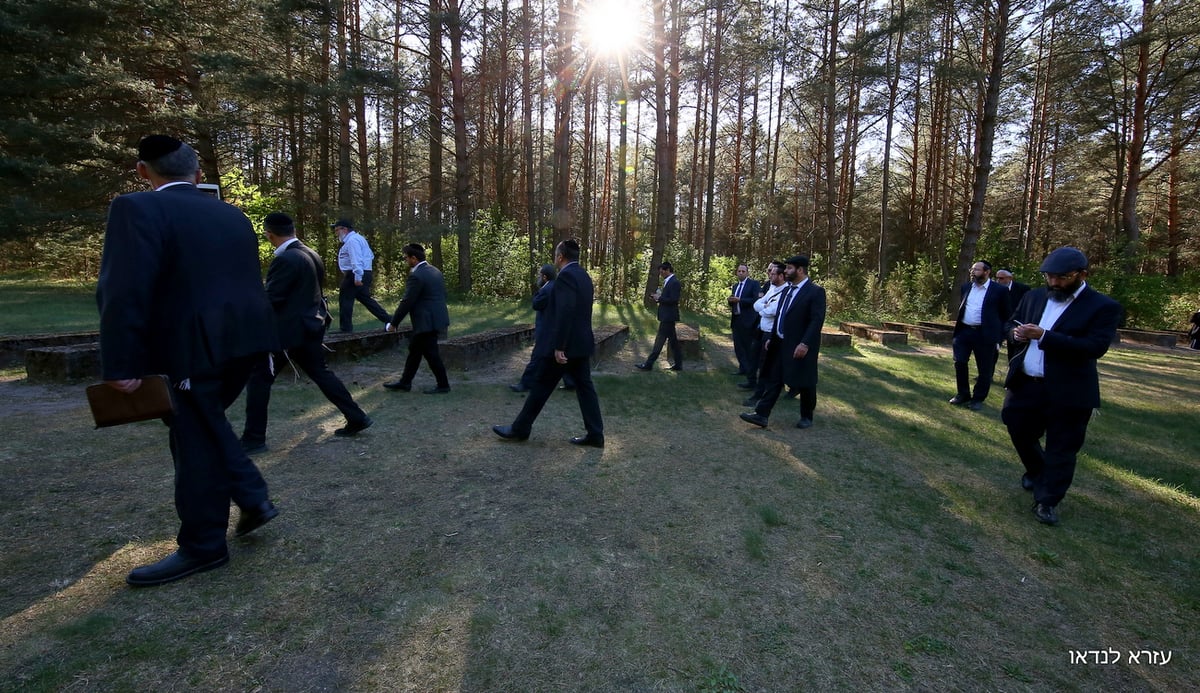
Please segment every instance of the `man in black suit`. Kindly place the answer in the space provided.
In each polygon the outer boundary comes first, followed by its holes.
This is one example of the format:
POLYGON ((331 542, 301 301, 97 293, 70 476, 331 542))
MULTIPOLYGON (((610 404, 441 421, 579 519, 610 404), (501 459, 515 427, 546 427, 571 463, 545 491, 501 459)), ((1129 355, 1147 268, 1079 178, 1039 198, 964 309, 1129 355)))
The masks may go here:
MULTIPOLYGON (((1014 311, 1023 297, 1032 288, 1028 285, 1017 281, 1010 269, 1002 268, 995 271, 995 282, 1009 289, 1010 295, 1010 306, 1014 311)), ((1015 354, 1023 348, 1010 339, 1005 339, 1008 362, 1011 361, 1015 354)))
POLYGON ((996 271, 995 276, 995 281, 999 284, 1009 289, 1010 293, 1010 304, 1014 310, 1019 304, 1024 295, 1032 288, 1028 285, 1016 280, 1011 270, 1007 268, 1001 268, 996 271))
POLYGON ((960 287, 960 304, 953 333, 953 353, 957 391, 956 395, 949 400, 950 404, 966 406, 973 411, 979 411, 989 392, 999 351, 999 343, 1004 338, 1005 324, 1012 314, 1009 290, 990 280, 991 264, 985 261, 976 261, 971 269, 971 280, 960 287), (969 362, 973 354, 978 372, 973 395, 970 387, 969 362))
POLYGON ((761 344, 758 340, 758 315, 753 308, 760 295, 760 286, 758 281, 749 277, 749 270, 747 264, 738 264, 736 271, 737 281, 732 285, 730 295, 727 299, 731 309, 731 331, 738 368, 737 375, 746 375, 746 382, 737 384, 743 389, 755 390, 757 382, 758 353, 761 344))
POLYGON ((573 238, 559 242, 555 252, 555 263, 559 269, 547 310, 550 320, 546 335, 549 342, 544 352, 541 344, 535 345, 536 352, 545 354, 536 380, 520 412, 511 425, 496 425, 493 430, 500 438, 522 441, 529 437, 534 422, 563 375, 570 375, 575 383, 575 391, 586 431, 586 435, 570 438, 572 444, 602 448, 605 442, 603 421, 597 393, 591 375, 591 358, 595 351, 594 335, 592 329, 593 283, 589 275, 579 264, 580 246, 573 238))
POLYGON ((799 393, 801 412, 795 427, 805 429, 812 426, 816 402, 817 368, 822 329, 825 319, 827 302, 824 288, 815 284, 808 276, 809 257, 796 255, 788 259, 785 265, 785 276, 791 285, 780 294, 778 311, 771 332, 763 337, 766 341, 765 373, 766 384, 762 398, 758 401, 753 412, 742 413, 740 417, 746 422, 766 428, 771 411, 786 385, 799 393))
POLYGON ((644 362, 634 365, 637 369, 645 371, 652 370, 653 364, 659 356, 665 343, 669 344, 674 361, 670 366, 670 370, 679 371, 683 370, 683 356, 676 332, 676 324, 680 318, 679 307, 681 288, 679 281, 673 273, 673 268, 670 262, 662 262, 659 268, 663 283, 653 296, 658 305, 657 312, 659 326, 651 353, 644 362))
POLYGON ((444 394, 450 391, 446 369, 438 349, 438 337, 445 333, 450 323, 443 275, 438 269, 427 263, 424 246, 412 242, 402 249, 410 271, 404 295, 391 320, 384 328, 393 332, 406 315, 411 315, 412 327, 408 354, 402 376, 397 380, 384 383, 384 387, 391 390, 409 391, 414 377, 422 359, 427 362, 435 377, 436 385, 423 391, 427 394, 444 394))
POLYGON ((327 366, 323 343, 328 315, 322 291, 325 272, 321 258, 296 238, 293 220, 284 213, 271 213, 264 220, 265 236, 276 250, 267 274, 266 291, 275 313, 281 351, 275 353, 273 361, 257 363, 247 385, 246 418, 241 443, 248 454, 267 450, 265 439, 271 388, 278 370, 286 358, 310 377, 325 396, 345 417, 347 425, 334 431, 337 436, 353 436, 371 425, 372 421, 356 403, 342 382, 327 366))
MULTIPOLYGON (((510 386, 511 391, 520 393, 529 392, 535 383, 544 358, 552 355, 553 346, 547 336, 549 328, 549 320, 547 312, 557 272, 555 265, 547 263, 542 266, 539 275, 539 287, 532 298, 532 307, 535 313, 534 349, 518 383, 510 386)), ((573 390, 575 385, 568 374, 563 374, 563 389, 573 390)))
POLYGON ((1086 283, 1088 260, 1078 248, 1064 247, 1051 251, 1040 267, 1047 285, 1028 292, 1016 310, 1010 337, 1025 348, 1013 359, 1006 380, 1007 393, 1001 415, 1025 469, 1021 486, 1034 492, 1033 512, 1040 523, 1057 524, 1057 505, 1061 502, 1073 479, 1078 451, 1082 448, 1092 411, 1100 406, 1097 360, 1109 350, 1123 310, 1118 302, 1090 288, 1086 283))
POLYGON ((137 171, 155 190, 118 196, 110 205, 97 293, 99 311, 102 377, 112 388, 128 393, 136 391, 147 374, 166 374, 172 385, 173 413, 166 418, 175 470, 175 504, 180 520, 176 551, 158 562, 132 570, 125 580, 132 586, 158 585, 222 566, 229 560, 226 537, 231 499, 242 510, 235 533, 240 536, 256 529, 278 515, 262 475, 243 450, 224 412, 244 387, 255 360, 278 348, 273 313, 263 288, 256 236, 248 219, 240 211, 197 189, 200 173, 196 150, 172 137, 156 135, 143 138, 138 147, 137 171))

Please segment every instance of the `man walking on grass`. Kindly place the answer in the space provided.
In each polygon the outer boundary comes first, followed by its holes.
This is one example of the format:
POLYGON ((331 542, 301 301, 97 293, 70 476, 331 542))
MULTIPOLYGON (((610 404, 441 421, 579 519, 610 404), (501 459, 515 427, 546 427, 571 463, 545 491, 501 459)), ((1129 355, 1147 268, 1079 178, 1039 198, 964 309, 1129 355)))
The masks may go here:
POLYGON ((1009 334, 1022 350, 1013 356, 1005 383, 1007 392, 1001 415, 1025 471, 1021 479, 1022 487, 1034 493, 1033 512, 1039 522, 1052 525, 1058 522, 1057 507, 1072 483, 1078 452, 1082 447, 1093 411, 1101 405, 1097 363, 1111 345, 1123 311, 1115 300, 1090 288, 1086 282, 1088 261, 1083 252, 1073 247, 1062 247, 1048 254, 1040 268, 1047 285, 1029 291, 1017 308, 1009 334))
POLYGON ((594 287, 591 278, 579 263, 580 247, 576 240, 568 239, 559 243, 555 251, 555 262, 559 270, 546 310, 549 318, 546 334, 550 342, 544 349, 542 344, 535 345, 535 354, 541 354, 542 363, 531 391, 528 395, 521 410, 512 424, 492 426, 494 433, 505 440, 524 441, 529 437, 534 422, 562 377, 567 374, 572 378, 586 433, 569 439, 572 444, 600 448, 605 446, 604 426, 597 393, 591 375, 591 358, 595 351, 592 317, 594 287))
POLYGON ((740 417, 746 422, 765 428, 771 412, 785 385, 799 392, 801 409, 796 428, 806 429, 812 426, 816 403, 817 368, 822 329, 826 313, 826 294, 824 288, 815 284, 808 276, 809 257, 796 255, 788 259, 785 266, 786 277, 790 284, 780 295, 778 311, 770 333, 766 337, 766 387, 753 412, 742 413, 740 417))
POLYGON ((246 387, 246 418, 241 441, 244 449, 251 454, 266 451, 266 432, 271 388, 279 368, 287 361, 306 374, 345 418, 347 425, 334 431, 337 436, 353 436, 372 425, 372 421, 356 403, 340 379, 327 366, 323 343, 327 315, 322 290, 325 273, 321 257, 296 238, 293 219, 282 213, 271 213, 264 220, 265 235, 276 251, 266 277, 266 292, 274 310, 281 349, 274 354, 273 364, 264 361, 257 364, 246 387))
POLYGON ((244 452, 224 412, 243 390, 254 364, 278 348, 273 312, 263 288, 256 235, 244 213, 196 188, 201 176, 196 150, 171 136, 153 135, 140 140, 136 170, 154 189, 116 197, 110 204, 97 292, 100 321, 101 370, 104 381, 119 392, 136 393, 146 375, 163 374, 170 378, 173 412, 165 418, 174 465, 175 506, 180 520, 176 551, 158 562, 132 570, 125 580, 132 586, 160 585, 225 565, 230 560, 226 540, 231 500, 242 510, 235 532, 240 536, 257 529, 278 515, 260 471, 244 452))

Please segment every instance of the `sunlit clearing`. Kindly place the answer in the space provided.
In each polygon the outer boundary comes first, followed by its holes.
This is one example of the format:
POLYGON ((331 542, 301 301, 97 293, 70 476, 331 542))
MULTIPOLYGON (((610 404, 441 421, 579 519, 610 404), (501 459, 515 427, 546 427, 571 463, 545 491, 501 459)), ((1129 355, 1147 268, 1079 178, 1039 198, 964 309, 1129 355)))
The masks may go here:
POLYGON ((626 54, 643 41, 645 22, 644 5, 625 0, 594 0, 583 7, 579 20, 579 27, 584 44, 595 54, 609 56, 621 56, 626 54))

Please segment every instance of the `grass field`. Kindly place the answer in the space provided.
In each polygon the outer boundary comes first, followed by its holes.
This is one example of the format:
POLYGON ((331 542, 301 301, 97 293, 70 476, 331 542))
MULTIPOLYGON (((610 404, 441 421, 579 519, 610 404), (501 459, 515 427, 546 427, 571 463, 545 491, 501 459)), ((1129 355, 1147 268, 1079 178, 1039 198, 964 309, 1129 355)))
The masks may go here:
MULTIPOLYGON (((949 406, 954 373, 947 348, 857 346, 823 351, 816 426, 795 430, 796 402, 782 402, 765 431, 744 424, 721 318, 704 318, 706 360, 681 373, 633 371, 654 331, 649 311, 609 308, 599 322, 630 322, 637 330, 625 353, 600 365, 597 376, 609 443, 604 450, 576 449, 566 439, 583 431, 571 394, 556 393, 525 444, 500 441, 489 426, 511 421, 523 400, 507 389, 523 364, 523 354, 495 367, 451 374, 453 393, 443 397, 387 392, 378 385, 397 371, 403 354, 387 354, 337 369, 377 424, 354 440, 332 437, 340 419, 311 384, 279 381, 272 403, 268 453, 257 458, 283 514, 247 539, 232 539, 229 566, 157 589, 131 590, 122 581, 128 570, 171 551, 175 526, 165 429, 155 422, 93 432, 79 387, 29 385, 13 370, 0 383, 0 523, 0 690, 529 691, 1189 690, 1200 680, 1200 560, 1195 547, 1200 523, 1200 356, 1182 350, 1114 349, 1101 362, 1104 408, 1095 420, 1058 528, 1036 523, 999 415, 999 392, 977 413, 949 406)), ((240 431, 240 402, 229 411, 240 431)))

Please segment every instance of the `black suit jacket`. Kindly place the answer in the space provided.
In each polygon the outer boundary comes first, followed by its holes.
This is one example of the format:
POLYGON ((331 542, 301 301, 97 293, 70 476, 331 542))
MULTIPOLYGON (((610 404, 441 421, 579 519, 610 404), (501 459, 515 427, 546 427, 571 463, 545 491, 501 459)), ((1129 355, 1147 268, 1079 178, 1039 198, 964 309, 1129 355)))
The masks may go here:
MULTIPOLYGON (((993 281, 989 280, 982 310, 982 321, 979 328, 985 340, 998 344, 1004 337, 1007 322, 1012 314, 1012 305, 1010 301, 1010 290, 993 281)), ((960 304, 957 314, 954 335, 967 328, 963 322, 968 294, 972 286, 972 282, 966 282, 960 288, 960 304)))
POLYGON ((174 186, 155 192, 140 192, 119 196, 110 205, 97 293, 99 311, 102 376, 105 380, 132 379, 163 372, 176 381, 196 375, 216 375, 230 360, 279 348, 272 310, 263 287, 257 237, 244 213, 188 184, 174 186))
POLYGON ((825 289, 809 279, 799 290, 794 292, 783 319, 782 328, 783 337, 779 356, 783 364, 784 382, 791 388, 815 386, 818 380, 817 363, 821 340, 821 331, 825 320, 827 304, 825 289), (794 350, 800 342, 808 345, 808 352, 802 360, 793 358, 794 350))
POLYGON ((298 240, 289 244, 285 250, 274 258, 268 270, 266 281, 266 292, 276 315, 276 322, 280 344, 283 349, 289 349, 307 341, 321 338, 325 329, 325 309, 323 298, 321 280, 324 276, 324 264, 316 253, 298 240))
MULTIPOLYGON (((1114 338, 1123 312, 1119 302, 1086 286, 1050 329, 1041 338, 1039 345, 1044 354, 1044 374, 1047 396, 1054 406, 1092 408, 1101 406, 1097 366, 1097 360, 1106 353, 1114 338)), ((1047 305, 1048 295, 1046 287, 1039 287, 1026 294, 1014 314, 1014 321, 1024 324, 1039 322, 1047 305)), ((1017 378, 1024 377, 1023 360, 1028 344, 1017 342, 1024 347, 1010 362, 1017 367, 1010 367, 1005 382, 1006 387, 1013 387, 1017 378)))
POLYGON ((588 273, 576 262, 570 262, 560 269, 550 296, 550 304, 546 309, 551 317, 551 327, 553 349, 563 351, 568 358, 590 357, 596 351, 592 327, 592 310, 594 298, 594 285, 588 273))
POLYGON ((1026 293, 1028 293, 1032 288, 1028 285, 1014 280, 1009 288, 1010 294, 1010 303, 1014 311, 1026 293))
POLYGON ((675 275, 670 275, 669 281, 661 288, 661 292, 658 299, 657 318, 660 322, 678 322, 680 315, 678 306, 681 298, 681 286, 678 279, 675 275))
POLYGON ((550 326, 551 319, 550 314, 551 298, 556 280, 549 280, 539 288, 532 298, 532 307, 536 313, 535 318, 535 329, 533 357, 553 356, 554 348, 550 326))
POLYGON ((405 293, 391 320, 392 325, 398 326, 406 315, 411 315, 413 334, 419 334, 430 332, 445 333, 450 323, 447 304, 447 298, 443 275, 439 270, 426 262, 422 262, 412 269, 407 280, 405 293))
MULTIPOLYGON (((744 328, 751 329, 758 326, 759 317, 754 308, 754 304, 759 297, 760 285, 757 280, 747 277, 739 301, 736 305, 740 306, 740 313, 731 317, 731 324, 735 323, 744 328)), ((735 292, 738 284, 736 281, 731 287, 731 296, 735 292)), ((732 313, 734 304, 729 304, 732 313)))

